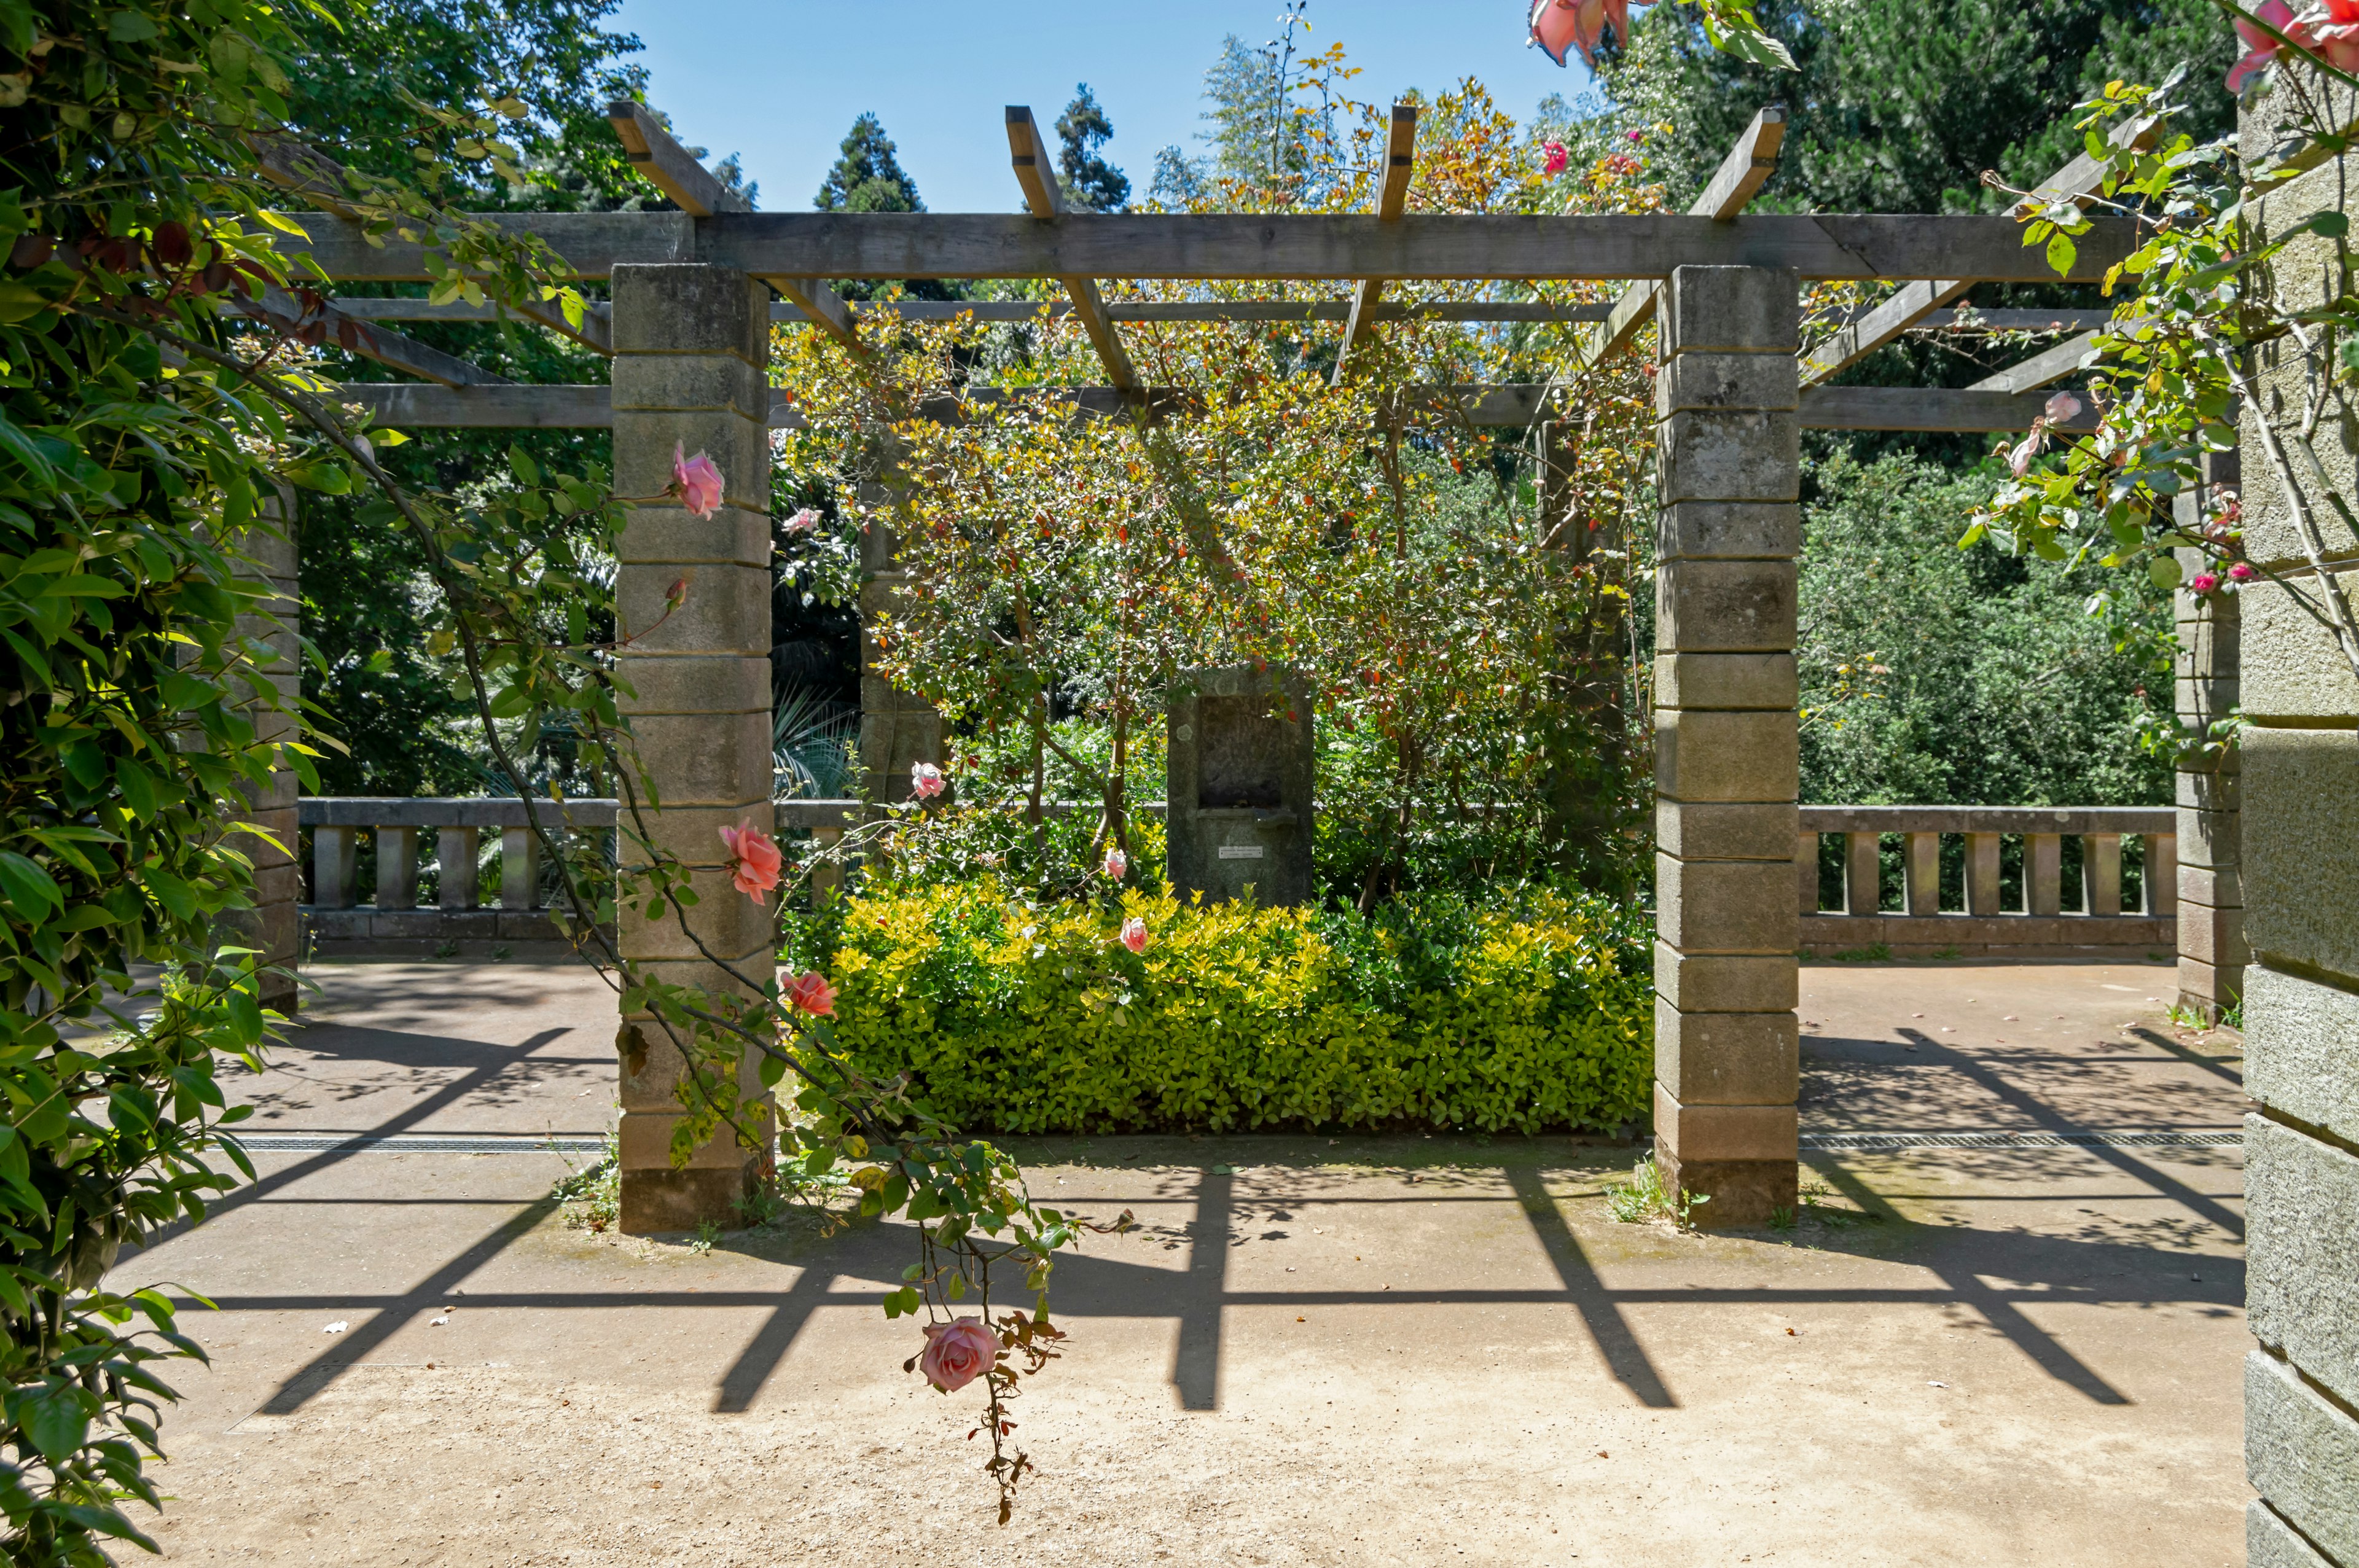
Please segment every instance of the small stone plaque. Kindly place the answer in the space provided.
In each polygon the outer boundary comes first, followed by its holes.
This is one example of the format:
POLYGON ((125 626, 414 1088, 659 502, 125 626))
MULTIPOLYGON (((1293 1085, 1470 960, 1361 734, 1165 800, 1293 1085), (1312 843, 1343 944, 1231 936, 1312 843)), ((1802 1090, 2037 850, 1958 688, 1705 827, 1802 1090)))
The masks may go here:
POLYGON ((1258 845, 1246 846, 1235 845, 1223 845, 1218 848, 1218 859, 1224 860, 1263 860, 1266 856, 1266 847, 1258 845))

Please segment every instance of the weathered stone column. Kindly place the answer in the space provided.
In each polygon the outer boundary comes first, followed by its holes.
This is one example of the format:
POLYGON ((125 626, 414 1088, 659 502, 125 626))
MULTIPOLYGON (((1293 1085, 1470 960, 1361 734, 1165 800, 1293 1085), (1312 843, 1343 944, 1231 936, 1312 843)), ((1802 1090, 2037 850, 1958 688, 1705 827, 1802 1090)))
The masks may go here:
POLYGON ((896 535, 888 518, 897 514, 901 492, 890 483, 872 482, 862 485, 859 499, 870 514, 862 542, 864 576, 860 601, 861 714, 859 758, 866 798, 881 805, 911 799, 911 768, 918 762, 942 763, 943 733, 940 715, 927 700, 896 687, 877 671, 878 647, 873 629, 908 579, 895 559, 896 535))
POLYGON ((1657 1160, 1665 1186, 1710 1197, 1694 1217, 1706 1225, 1756 1225, 1797 1200, 1799 1070, 1796 853, 1799 834, 1796 639, 1799 503, 1798 280, 1789 269, 1688 266, 1675 271, 1659 309, 1662 362, 1658 383, 1660 512, 1657 676, 1658 906, 1656 1108, 1657 1160))
MULTIPOLYGON (((2240 1000, 2249 955, 2245 935, 2237 785, 2240 757, 2233 750, 2221 756, 2190 752, 2177 765, 2178 993, 2180 1004, 2213 1023, 2240 1000)), ((2177 638, 2175 708, 2180 728, 2200 736, 2214 720, 2225 716, 2240 703, 2241 598, 2234 594, 2196 595, 2183 588, 2174 595, 2177 638)), ((2215 454, 2206 465, 2209 482, 2242 486, 2235 453, 2215 454)), ((2183 528, 2201 525, 2196 495, 2179 497, 2175 518, 2183 528)), ((2190 580, 2201 568, 2201 553, 2190 548, 2177 552, 2184 578, 2190 580)), ((2150 914, 2165 908, 2149 896, 2150 914)))
MULTIPOLYGON (((2245 1432, 2248 1477, 2260 1497, 2248 1509, 2248 1554, 2253 1564, 2359 1567, 2359 683, 2332 639, 2279 588, 2256 583, 2242 594, 2242 697, 2245 715, 2241 782, 2245 925, 2253 960, 2245 974, 2245 1088, 2261 1108, 2245 1119, 2248 1322, 2259 1344, 2246 1362, 2245 1432)), ((2340 568, 2345 597, 2359 597, 2359 542, 2323 493, 2310 493, 2318 535, 2306 541, 2259 439, 2262 416, 2282 433, 2301 421, 2305 391, 2298 348, 2287 338, 2257 351, 2258 409, 2245 408, 2242 436, 2246 553, 2258 564, 2287 576, 2315 600, 2321 590, 2306 558, 2312 545, 2340 568)), ((2359 159, 2343 158, 2297 178, 2267 197, 2257 222, 2267 234, 2281 233, 2314 211, 2343 204, 2359 159)), ((2334 296, 2343 286, 2333 243, 2312 235, 2294 242, 2275 264, 2277 297, 2293 305, 2334 296)), ((2344 498, 2359 492, 2353 450, 2353 408, 2335 395, 2314 443, 2328 483, 2344 498)), ((2244 127, 2248 168, 2263 163, 2274 136, 2267 97, 2244 127)), ((2340 124, 2354 114, 2352 93, 2312 81, 2340 124)))
MULTIPOLYGON (((723 477, 724 503, 710 518, 697 519, 675 500, 634 506, 622 538, 616 602, 623 631, 636 640, 622 652, 620 675, 636 692, 626 703, 642 770, 637 787, 659 796, 661 809, 647 813, 652 844, 691 862, 722 865, 722 826, 773 827, 769 672, 770 560, 766 288, 731 268, 666 264, 617 265, 613 272, 614 442, 617 490, 624 495, 651 496, 671 483, 675 449, 709 454, 723 477), (683 579, 687 596, 667 621, 667 593, 683 579)), ((669 1153, 682 1063, 662 1030, 646 1018, 624 1018, 621 1029, 621 1229, 636 1234, 725 1219, 766 1156, 739 1147, 726 1130, 698 1152, 686 1170, 673 1170, 669 1153)), ((623 953, 658 978, 724 994, 743 989, 720 967, 725 961, 758 983, 775 965, 772 911, 734 891, 724 869, 698 872, 687 935, 673 914, 654 920, 625 911, 618 927, 623 953)), ((619 848, 625 864, 646 858, 626 811, 619 848)))
MULTIPOLYGON (((282 972, 263 976, 260 995, 264 1005, 291 1016, 297 1010, 299 989, 293 975, 300 952, 298 778, 291 769, 279 768, 266 789, 250 793, 249 820, 272 837, 240 834, 232 845, 250 858, 255 870, 255 907, 235 913, 224 922, 223 938, 260 950, 257 964, 282 972)), ((257 705, 250 710, 262 743, 292 741, 296 735, 300 667, 298 514, 292 488, 281 487, 262 498, 257 524, 234 542, 271 592, 250 611, 235 618, 236 636, 268 649, 269 661, 252 674, 277 692, 282 707, 276 711, 257 705)))

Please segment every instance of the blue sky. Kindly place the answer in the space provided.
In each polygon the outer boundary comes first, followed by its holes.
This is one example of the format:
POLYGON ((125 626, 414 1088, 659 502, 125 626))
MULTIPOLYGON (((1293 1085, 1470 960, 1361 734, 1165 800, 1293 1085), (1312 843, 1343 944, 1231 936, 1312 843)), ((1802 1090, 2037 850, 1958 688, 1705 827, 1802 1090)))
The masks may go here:
MULTIPOLYGON (((615 25, 644 39, 651 102, 670 115, 683 139, 720 155, 738 151, 766 211, 807 210, 852 120, 865 110, 880 115, 930 211, 1007 211, 1020 206, 1002 130, 1004 105, 1028 103, 1046 128, 1082 81, 1089 81, 1117 130, 1107 154, 1144 192, 1158 148, 1176 141, 1194 149, 1202 75, 1230 31, 1256 44, 1274 35, 1280 0, 1204 0, 1201 3, 995 5, 918 0, 625 0, 615 25)), ((1363 74, 1353 81, 1353 97, 1384 103, 1411 86, 1433 92, 1473 73, 1519 118, 1552 91, 1573 98, 1589 81, 1578 60, 1563 70, 1523 45, 1525 0, 1310 0, 1311 42, 1319 48, 1340 38, 1363 74)))

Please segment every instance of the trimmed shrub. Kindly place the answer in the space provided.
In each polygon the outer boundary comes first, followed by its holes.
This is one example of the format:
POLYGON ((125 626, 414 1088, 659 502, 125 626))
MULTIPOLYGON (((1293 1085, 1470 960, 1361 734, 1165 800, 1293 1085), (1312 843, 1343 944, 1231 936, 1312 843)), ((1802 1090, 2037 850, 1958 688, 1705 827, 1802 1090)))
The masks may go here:
POLYGON ((1532 1132, 1644 1122, 1649 1114, 1652 1053, 1650 937, 1642 916, 1603 902, 1535 891, 1511 914, 1447 899, 1390 908, 1373 919, 1344 912, 1195 904, 1134 892, 1113 906, 1033 903, 996 879, 877 892, 850 903, 832 967, 842 1045, 868 1072, 911 1075, 919 1098, 961 1127, 1008 1133, 1408 1126, 1532 1132), (1122 920, 1135 915, 1151 933, 1145 953, 1133 955, 1116 940, 1122 920))

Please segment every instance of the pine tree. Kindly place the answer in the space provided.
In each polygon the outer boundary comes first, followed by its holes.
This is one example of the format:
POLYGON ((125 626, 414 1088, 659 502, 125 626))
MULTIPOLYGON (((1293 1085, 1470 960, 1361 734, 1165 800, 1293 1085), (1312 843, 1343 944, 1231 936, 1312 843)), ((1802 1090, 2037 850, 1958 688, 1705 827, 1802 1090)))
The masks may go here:
POLYGON ((841 145, 841 155, 813 200, 816 210, 832 212, 918 212, 926 211, 914 182, 898 164, 896 147, 876 115, 870 112, 860 115, 841 145))
POLYGON ((1059 163, 1060 184, 1066 201, 1075 207, 1103 213, 1127 211, 1132 184, 1123 171, 1099 157, 1099 149, 1113 136, 1114 128, 1085 81, 1077 85, 1077 93, 1054 125, 1061 143, 1059 163))

